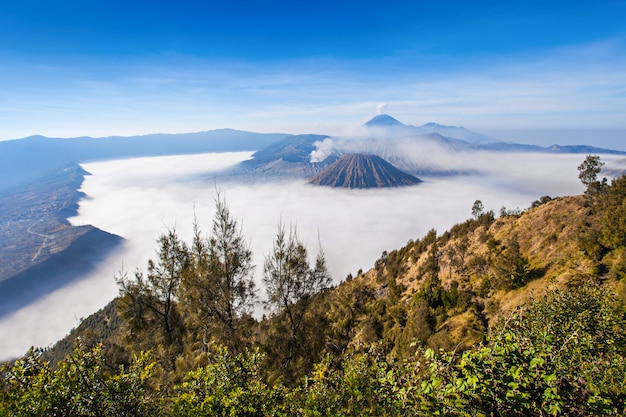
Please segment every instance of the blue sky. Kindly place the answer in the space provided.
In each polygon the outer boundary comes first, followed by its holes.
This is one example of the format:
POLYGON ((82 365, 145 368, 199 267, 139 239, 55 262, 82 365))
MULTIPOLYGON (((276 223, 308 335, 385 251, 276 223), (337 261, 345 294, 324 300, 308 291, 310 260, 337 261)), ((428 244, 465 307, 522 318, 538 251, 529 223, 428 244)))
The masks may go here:
POLYGON ((578 142, 626 148, 626 83, 626 1, 440 1, 360 2, 198 1, 4 0, 0 5, 0 140, 38 134, 61 137, 127 135, 161 132, 187 132, 227 127, 264 132, 315 133, 333 134, 360 124, 381 110, 408 124, 418 125, 429 122, 463 126, 482 132, 497 132, 502 138, 530 142, 578 142), (575 132, 595 132, 593 139, 575 132))

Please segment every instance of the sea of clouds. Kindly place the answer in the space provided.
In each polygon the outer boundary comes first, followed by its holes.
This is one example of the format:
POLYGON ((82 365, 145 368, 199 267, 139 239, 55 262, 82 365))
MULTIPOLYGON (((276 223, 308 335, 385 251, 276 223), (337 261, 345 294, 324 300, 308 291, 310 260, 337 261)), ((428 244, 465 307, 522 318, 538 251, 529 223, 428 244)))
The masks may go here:
MULTIPOLYGON (((194 216, 205 233, 210 232, 217 192, 224 197, 253 251, 256 278, 263 299, 261 279, 264 258, 270 253, 279 224, 296 227, 301 238, 307 245, 313 259, 321 244, 335 283, 339 283, 350 273, 369 270, 384 250, 398 249, 411 239, 421 238, 431 227, 441 232, 471 216, 472 203, 479 198, 487 210, 526 208, 535 200, 544 195, 557 196, 580 194, 584 189, 577 178, 577 168, 585 155, 570 155, 478 152, 460 155, 464 169, 478 171, 475 175, 422 178, 425 182, 415 187, 374 190, 351 190, 313 186, 302 179, 280 180, 249 180, 220 174, 251 156, 251 152, 143 158, 87 163, 82 166, 92 175, 86 177, 82 189, 87 197, 81 201, 78 215, 70 220, 73 225, 89 224, 123 237, 126 242, 88 277, 52 293, 0 321, 0 334, 12 336, 0 339, 0 360, 21 355, 31 346, 49 346, 79 324, 81 319, 101 308, 119 293, 114 277, 124 271, 132 275, 136 269, 145 269, 148 259, 155 257, 156 241, 161 233, 175 227, 183 239, 191 241, 194 216)), ((256 314, 264 313, 260 306, 256 314)), ((460 164, 452 161, 455 168, 460 164)))

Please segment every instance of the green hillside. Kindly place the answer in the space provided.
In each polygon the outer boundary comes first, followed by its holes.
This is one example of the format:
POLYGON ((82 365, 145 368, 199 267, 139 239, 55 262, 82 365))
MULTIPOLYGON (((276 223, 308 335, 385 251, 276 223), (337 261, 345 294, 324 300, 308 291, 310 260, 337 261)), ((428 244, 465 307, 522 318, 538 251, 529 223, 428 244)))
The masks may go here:
POLYGON ((434 230, 396 250, 384 252, 369 271, 349 275, 341 284, 331 287, 322 252, 313 260, 294 229, 278 228, 273 252, 265 258, 263 278, 271 314, 255 320, 250 311, 258 303, 250 274, 250 252, 225 202, 218 197, 213 227, 208 234, 197 229, 193 242, 182 242, 174 229, 161 235, 156 259, 149 261, 145 272, 119 277, 120 297, 86 321, 48 352, 35 351, 2 369, 0 415, 64 415, 153 415, 176 416, 226 415, 275 416, 437 415, 464 416, 624 415, 626 411, 626 176, 608 182, 598 181, 592 164, 591 174, 581 166, 581 180, 588 186, 586 195, 556 198, 542 197, 523 212, 484 212, 478 200, 472 209, 473 217, 441 234, 434 230))

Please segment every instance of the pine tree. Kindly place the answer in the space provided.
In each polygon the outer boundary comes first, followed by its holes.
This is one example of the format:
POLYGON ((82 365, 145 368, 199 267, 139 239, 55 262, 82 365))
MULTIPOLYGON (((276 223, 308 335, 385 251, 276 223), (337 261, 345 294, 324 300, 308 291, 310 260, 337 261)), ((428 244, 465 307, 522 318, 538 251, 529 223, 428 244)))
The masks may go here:
POLYGON ((578 167, 579 175, 578 177, 586 188, 585 194, 592 195, 598 193, 606 184, 606 177, 601 182, 597 180, 597 177, 605 163, 601 161, 599 155, 587 155, 586 159, 578 167))
POLYGON ((182 323, 177 305, 178 292, 183 272, 189 265, 189 251, 185 243, 180 240, 176 231, 172 229, 159 237, 159 247, 157 260, 148 260, 147 274, 140 270, 135 273, 134 279, 129 279, 125 273, 118 277, 117 281, 120 288, 120 299, 118 308, 130 329, 131 342, 138 344, 142 348, 151 348, 164 344, 168 347, 179 343, 182 336, 182 323))
POLYGON ((183 293, 184 307, 194 327, 201 330, 197 336, 201 338, 202 347, 206 347, 210 340, 226 345, 232 350, 239 350, 241 340, 240 327, 243 318, 247 317, 252 311, 256 298, 255 284, 252 275, 253 268, 251 251, 243 236, 241 229, 233 218, 225 201, 218 195, 215 201, 216 210, 212 225, 211 237, 204 238, 196 220, 194 224, 194 237, 191 251, 192 261, 189 269, 184 275, 181 292, 183 293))
POLYGON ((309 265, 308 253, 307 249, 298 236, 296 229, 291 227, 288 235, 283 226, 279 224, 279 230, 277 234, 272 252, 265 258, 263 281, 265 285, 268 298, 265 305, 275 312, 284 315, 286 319, 288 332, 286 344, 288 349, 284 354, 283 368, 288 368, 292 360, 302 351, 306 344, 305 315, 308 311, 314 295, 329 287, 331 278, 327 269, 324 254, 321 248, 313 266, 309 265))

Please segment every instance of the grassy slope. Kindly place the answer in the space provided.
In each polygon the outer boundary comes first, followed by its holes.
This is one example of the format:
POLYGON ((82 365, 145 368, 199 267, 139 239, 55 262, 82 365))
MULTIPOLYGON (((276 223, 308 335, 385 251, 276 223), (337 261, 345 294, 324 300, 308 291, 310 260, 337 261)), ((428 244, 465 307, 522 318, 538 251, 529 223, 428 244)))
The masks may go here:
MULTIPOLYGON (((589 211, 582 196, 557 198, 521 214, 504 216, 484 224, 477 220, 469 220, 464 224, 458 225, 437 238, 439 274, 442 289, 449 290, 457 281, 459 291, 465 294, 467 303, 462 307, 441 308, 434 313, 437 317, 428 344, 434 347, 468 347, 482 340, 491 323, 521 304, 542 294, 550 285, 566 286, 593 275, 594 265, 579 249, 578 238, 580 227, 588 219, 589 211), (475 261, 494 259, 513 236, 517 238, 522 256, 528 260, 528 268, 532 272, 530 280, 522 287, 508 290, 495 288, 485 289, 485 280, 493 275, 492 267, 475 261), (458 248, 465 236, 468 244, 462 262, 458 248), (455 248, 457 256, 450 256, 450 248, 455 248)), ((394 343, 402 339, 402 333, 421 313, 416 302, 427 280, 424 270, 432 245, 422 245, 419 239, 396 251, 392 251, 387 259, 366 272, 327 291, 320 299, 320 308, 338 340, 342 339, 346 349, 361 349, 386 337, 396 337, 394 343), (404 319, 382 324, 372 322, 388 320, 394 303, 401 307, 404 319), (391 301, 390 276, 394 276, 401 292, 398 301, 391 301)), ((116 336, 119 320, 111 320, 110 313, 115 310, 109 307, 87 319, 71 334, 49 352, 50 357, 61 358, 71 345, 70 341, 79 335, 93 342, 116 336), (99 321, 107 319, 106 326, 99 321)), ((334 353, 344 352, 343 348, 334 353)))
MULTIPOLYGON (((541 296, 548 287, 573 285, 577 280, 590 278, 594 272, 594 263, 579 250, 578 243, 579 230, 589 216, 589 210, 582 196, 555 199, 518 215, 510 215, 498 218, 492 224, 475 227, 461 228, 461 233, 445 233, 436 240, 439 257, 439 277, 442 287, 449 290, 455 281, 459 284, 458 288, 471 298, 472 308, 456 308, 448 309, 444 318, 437 325, 436 332, 445 332, 451 344, 468 346, 481 340, 479 321, 484 324, 491 323, 527 301, 541 296), (530 272, 530 280, 520 288, 512 289, 491 288, 488 292, 481 288, 486 278, 492 278, 493 272, 489 265, 475 265, 477 259, 493 259, 501 254, 501 249, 512 236, 517 238, 522 256, 527 259, 530 272), (468 246, 464 256, 464 262, 460 261, 459 246, 466 235, 468 246), (496 249, 489 250, 490 238, 500 243, 496 249), (451 248, 457 253, 450 257, 451 248)), ((404 285, 401 300, 406 305, 410 321, 412 302, 421 291, 426 280, 424 269, 428 259, 431 245, 425 250, 415 243, 410 243, 406 246, 389 254, 389 258, 400 256, 396 283, 404 285)), ((380 279, 380 274, 375 267, 360 277, 376 293, 383 293, 389 282, 380 279)), ((389 268, 389 260, 385 265, 385 273, 389 268)))

